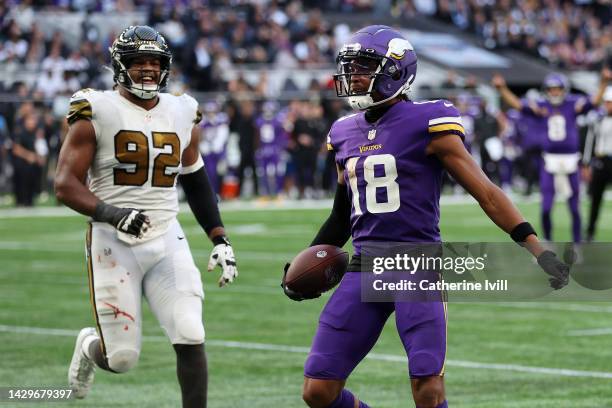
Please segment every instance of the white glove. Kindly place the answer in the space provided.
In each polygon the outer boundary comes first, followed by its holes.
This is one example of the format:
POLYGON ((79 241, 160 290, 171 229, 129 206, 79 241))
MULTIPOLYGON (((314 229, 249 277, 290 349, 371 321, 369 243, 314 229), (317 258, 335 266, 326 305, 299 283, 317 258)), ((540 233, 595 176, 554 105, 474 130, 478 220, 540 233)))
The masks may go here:
POLYGON ((207 268, 210 273, 218 264, 222 269, 222 274, 218 282, 220 287, 224 286, 228 283, 232 283, 234 279, 238 274, 234 252, 227 238, 222 237, 224 243, 219 243, 215 245, 212 251, 207 268))

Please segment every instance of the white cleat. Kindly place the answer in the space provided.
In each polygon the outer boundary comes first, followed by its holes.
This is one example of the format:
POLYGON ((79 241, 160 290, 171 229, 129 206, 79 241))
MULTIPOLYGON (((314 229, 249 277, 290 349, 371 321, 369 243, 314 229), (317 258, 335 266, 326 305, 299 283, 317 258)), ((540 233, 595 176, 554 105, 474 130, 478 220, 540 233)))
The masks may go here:
POLYGON ((90 390, 94 379, 95 363, 85 355, 82 347, 85 339, 90 336, 97 336, 96 329, 91 327, 81 329, 77 337, 74 351, 68 373, 68 379, 69 387, 73 390, 74 396, 78 399, 85 398, 90 390))

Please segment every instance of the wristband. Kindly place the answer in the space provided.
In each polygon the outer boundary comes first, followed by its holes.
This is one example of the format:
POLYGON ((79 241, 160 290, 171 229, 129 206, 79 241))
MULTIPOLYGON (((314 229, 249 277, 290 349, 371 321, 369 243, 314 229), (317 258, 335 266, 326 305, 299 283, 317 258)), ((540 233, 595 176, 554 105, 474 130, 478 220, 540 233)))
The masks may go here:
POLYGON ((527 237, 532 234, 537 236, 536 232, 533 228, 529 222, 523 222, 514 227, 515 228, 511 231, 510 235, 513 240, 518 243, 524 242, 527 237))
POLYGON ((226 236, 222 235, 217 235, 211 239, 212 243, 216 246, 216 245, 225 244, 229 246, 231 246, 230 242, 229 241, 226 236))

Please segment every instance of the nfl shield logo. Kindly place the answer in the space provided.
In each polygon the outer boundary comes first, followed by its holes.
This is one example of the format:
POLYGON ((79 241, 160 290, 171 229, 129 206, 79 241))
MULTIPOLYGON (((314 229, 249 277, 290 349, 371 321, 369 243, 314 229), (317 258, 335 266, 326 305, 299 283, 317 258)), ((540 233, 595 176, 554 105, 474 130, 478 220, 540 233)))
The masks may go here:
POLYGON ((369 131, 368 136, 367 135, 368 140, 373 140, 376 136, 376 129, 373 129, 369 131))

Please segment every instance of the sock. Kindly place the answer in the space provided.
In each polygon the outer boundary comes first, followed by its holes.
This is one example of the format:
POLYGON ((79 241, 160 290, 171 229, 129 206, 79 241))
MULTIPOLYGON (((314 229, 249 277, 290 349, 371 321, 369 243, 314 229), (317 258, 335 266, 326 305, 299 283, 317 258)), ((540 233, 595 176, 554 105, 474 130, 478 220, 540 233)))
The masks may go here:
POLYGON ((92 342, 99 339, 100 338, 96 335, 92 335, 85 338, 82 344, 82 351, 85 356, 91 360, 93 358, 91 354, 89 349, 92 342))
POLYGON ((581 219, 579 211, 576 204, 572 203, 571 215, 572 217, 572 237, 574 243, 580 243, 582 238, 581 235, 581 219), (574 204, 575 206, 577 208, 574 208, 574 204))
MULTIPOLYGON (((354 408, 355 398, 353 394, 347 389, 343 389, 339 396, 327 407, 330 408, 354 408)), ((369 406, 363 402, 359 401, 359 408, 369 408, 369 406)))
POLYGON ((173 346, 176 352, 177 358, 177 375, 181 390, 183 408, 206 408, 207 400, 207 392, 208 378, 207 363, 204 344, 193 345, 175 344, 173 346))
POLYGON ((102 352, 102 350, 100 342, 100 338, 96 335, 97 336, 90 336, 84 340, 83 345, 85 349, 84 354, 95 363, 98 367, 107 371, 114 372, 109 366, 106 358, 102 352))

